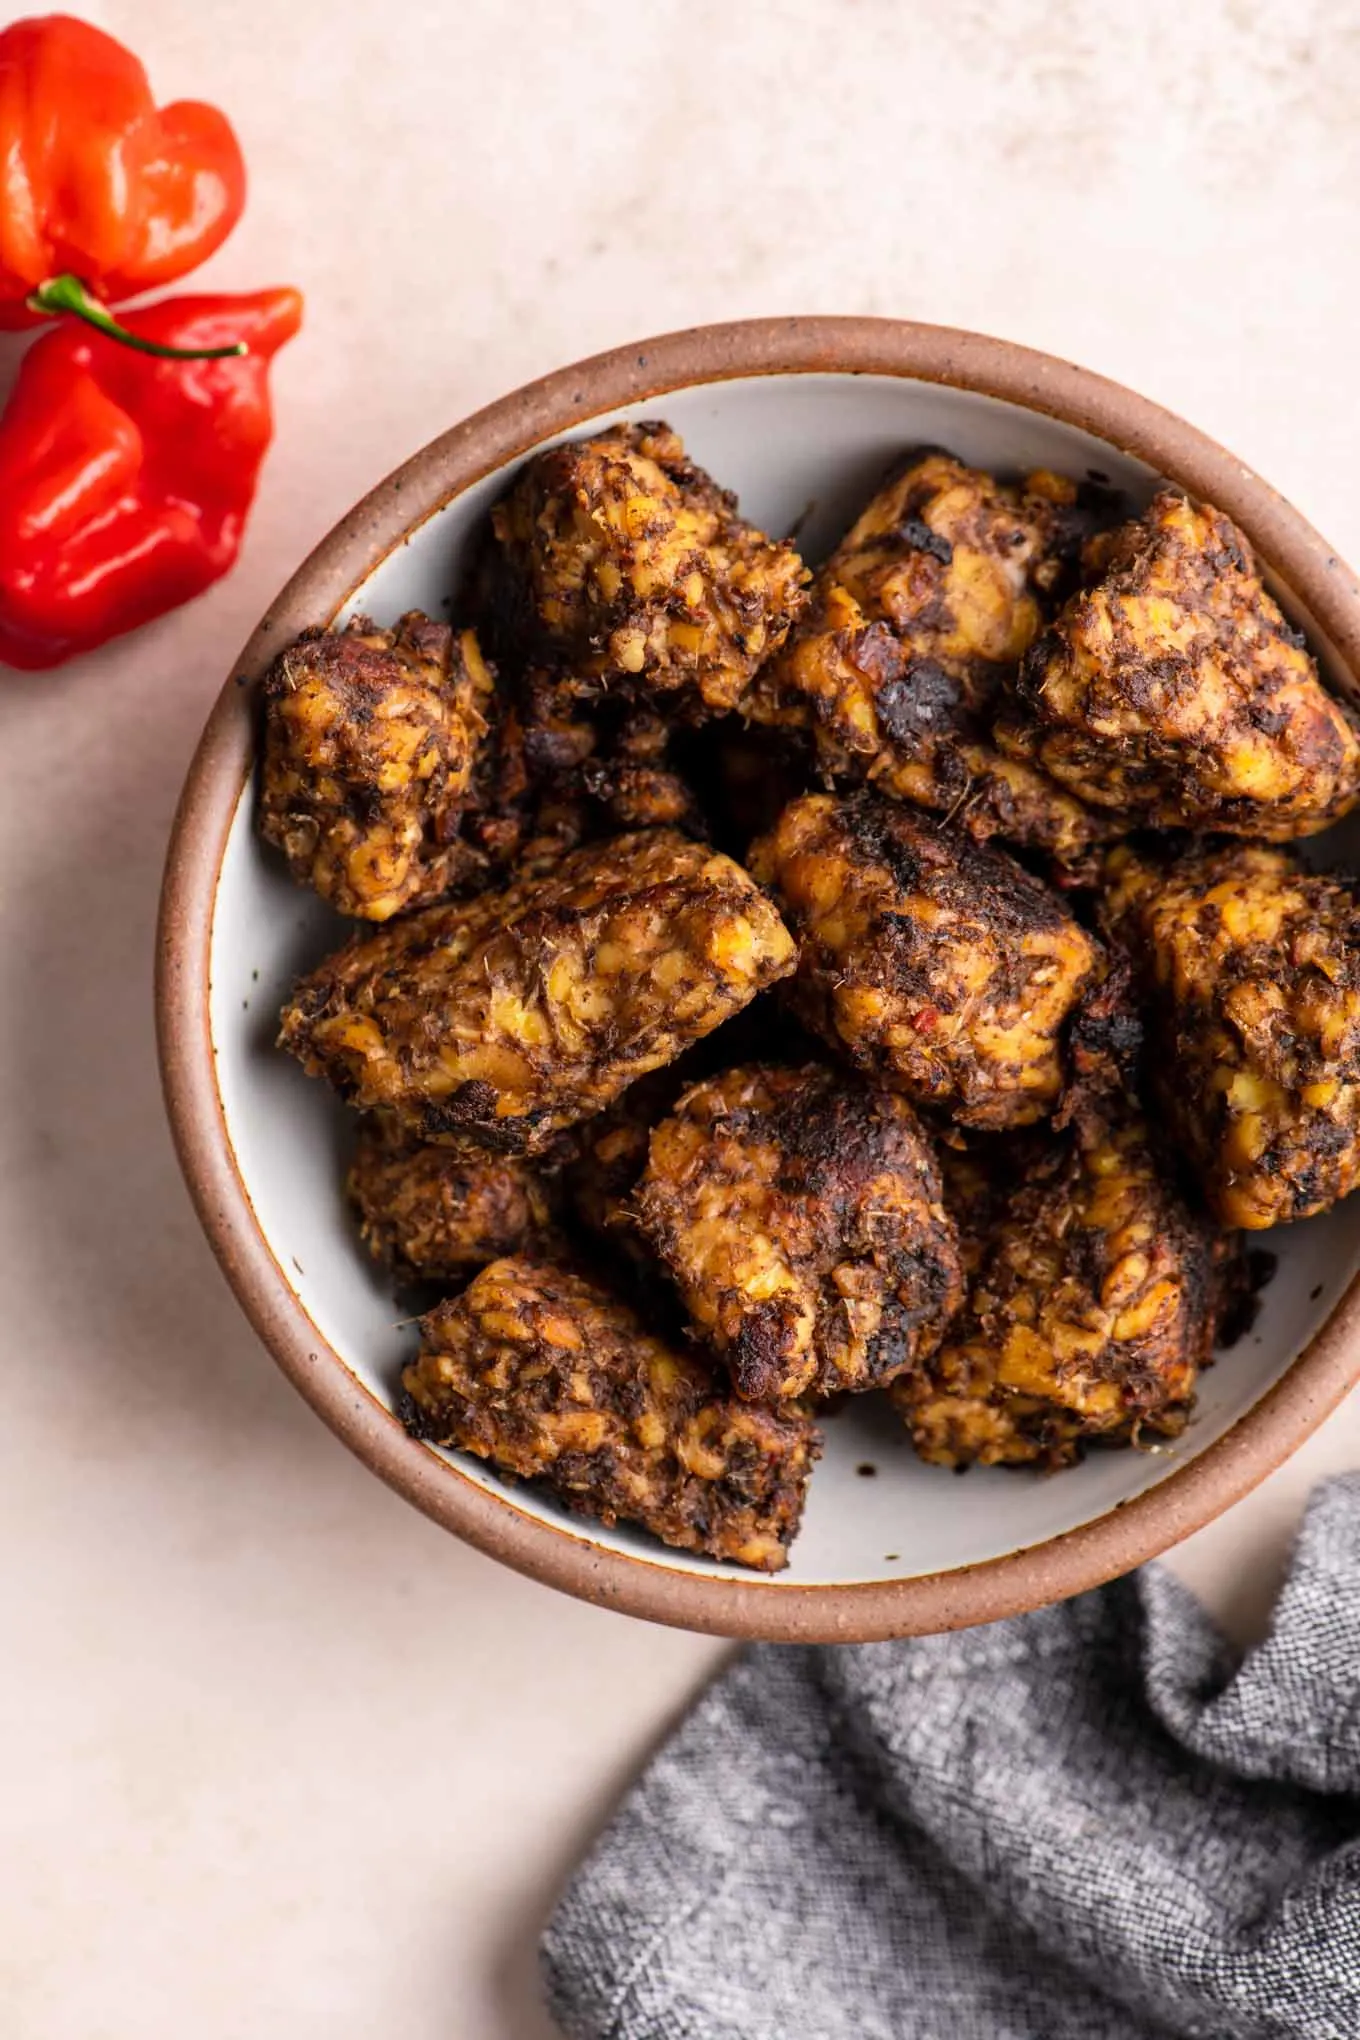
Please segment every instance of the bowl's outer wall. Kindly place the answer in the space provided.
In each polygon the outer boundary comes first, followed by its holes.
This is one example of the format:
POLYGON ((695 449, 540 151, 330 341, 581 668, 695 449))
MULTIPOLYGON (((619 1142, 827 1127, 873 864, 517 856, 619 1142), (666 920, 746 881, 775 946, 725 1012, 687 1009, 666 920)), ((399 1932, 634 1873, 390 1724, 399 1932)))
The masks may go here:
POLYGON ((1136 496, 1157 473, 1219 503, 1245 526, 1295 615, 1328 650, 1338 684, 1355 688, 1360 602, 1352 577, 1282 499, 1189 426, 1084 372, 978 336, 871 321, 775 321, 666 337, 563 372, 458 426, 381 485, 328 539, 272 606, 223 691, 192 767, 172 837, 162 914, 157 1009, 167 1101, 186 1176, 216 1252, 253 1322, 301 1392, 364 1460, 431 1515, 506 1561, 572 1591, 655 1618, 733 1634, 854 1639, 978 1622, 1075 1591, 1138 1562, 1208 1520, 1293 1450, 1354 1379, 1355 1287, 1339 1292, 1354 1255, 1354 1224, 1301 1229, 1290 1239, 1295 1303, 1250 1362, 1253 1393, 1280 1367, 1268 1355, 1297 1343, 1309 1314, 1332 1313, 1279 1383, 1234 1424, 1230 1369, 1249 1372, 1237 1355, 1209 1376, 1202 1436, 1229 1425, 1199 1456, 1134 1470, 1124 1489, 1160 1482, 1114 1508, 1121 1482, 1080 1473, 1049 1484, 1001 1479, 988 1498, 948 1482, 942 1499, 969 1535, 930 1537, 931 1488, 899 1510, 905 1482, 945 1478, 907 1465, 902 1440, 883 1426, 837 1437, 816 1483, 801 1551, 825 1547, 818 1582, 749 1580, 659 1555, 642 1541, 585 1532, 526 1494, 523 1507, 479 1471, 468 1475, 404 1436, 380 1394, 387 1363, 365 1387, 335 1351, 370 1352, 392 1316, 349 1248, 338 1206, 325 1100, 263 1045, 279 985, 337 926, 253 850, 244 816, 227 853, 252 755, 251 683, 302 625, 333 616, 356 594, 384 615, 415 599, 431 607, 431 549, 456 516, 426 525, 435 512, 544 439, 661 395, 698 456, 743 490, 744 507, 777 528, 805 507, 799 463, 784 462, 783 496, 761 469, 760 450, 780 435, 799 443, 817 431, 816 391, 822 389, 822 437, 838 440, 837 490, 827 494, 815 444, 804 459, 821 493, 805 528, 810 551, 829 541, 901 439, 949 436, 963 454, 1007 467, 1046 458, 1072 469, 1078 441, 1060 430, 1058 453, 1044 449, 1042 420, 1057 417, 1104 442, 1089 458, 1136 496), (288 1207, 258 1130, 282 1112, 300 1131, 314 1177, 306 1203, 316 1225, 289 1275, 288 1207), (213 920, 259 929, 261 900, 230 917, 217 904, 221 887, 256 885, 273 897, 267 942, 256 947, 257 1013, 237 1020, 248 958, 219 936, 214 999, 208 989, 213 920), (844 1495, 862 1451, 893 1475, 844 1495), (258 1224, 226 1129, 229 1117, 266 1223, 258 1224), (883 411, 881 377, 910 378, 900 406, 883 411), (345 1291, 364 1328, 334 1323, 333 1297, 345 1291), (228 1113, 219 1097, 210 1016, 214 1011, 228 1113), (743 376, 782 378, 727 391, 711 387, 743 376), (861 1548, 838 1533, 854 1508, 861 1548))

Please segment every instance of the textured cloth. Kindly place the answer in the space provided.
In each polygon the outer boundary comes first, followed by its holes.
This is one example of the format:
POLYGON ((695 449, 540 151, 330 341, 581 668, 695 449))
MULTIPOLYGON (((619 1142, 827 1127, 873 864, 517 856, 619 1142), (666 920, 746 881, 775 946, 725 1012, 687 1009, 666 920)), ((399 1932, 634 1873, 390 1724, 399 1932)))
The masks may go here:
POLYGON ((543 1942, 549 2007, 572 2040, 1138 2040, 1171 2035, 1219 2040, 1358 2040, 1360 2028, 1360 1473, 1328 1482, 1313 1495, 1269 1637, 1238 1665, 1191 1594, 1158 1566, 1056 1608, 955 1635, 851 1648, 751 1648, 709 1690, 633 1791, 564 1896, 543 1942))

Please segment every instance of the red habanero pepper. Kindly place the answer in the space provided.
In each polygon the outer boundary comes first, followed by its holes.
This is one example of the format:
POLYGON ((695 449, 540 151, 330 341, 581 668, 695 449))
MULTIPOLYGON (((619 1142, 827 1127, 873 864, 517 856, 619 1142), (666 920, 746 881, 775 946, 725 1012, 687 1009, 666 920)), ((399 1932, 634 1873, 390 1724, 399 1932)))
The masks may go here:
POLYGON ((148 360, 87 327, 63 323, 29 348, 0 421, 0 661, 28 669, 48 668, 147 622, 202 592, 229 569, 237 555, 261 463, 273 432, 267 373, 272 355, 299 330, 303 301, 293 289, 276 289, 251 295, 174 298, 126 315, 132 333, 164 345, 211 349, 229 335, 245 339, 249 352, 237 359, 148 360))
POLYGON ((46 311, 81 311, 81 297, 116 302, 179 278, 207 258, 227 237, 245 205, 245 169, 237 139, 225 116, 211 105, 187 100, 157 109, 143 65, 120 43, 88 23, 61 14, 16 21, 0 32, 0 328, 27 327, 46 311))

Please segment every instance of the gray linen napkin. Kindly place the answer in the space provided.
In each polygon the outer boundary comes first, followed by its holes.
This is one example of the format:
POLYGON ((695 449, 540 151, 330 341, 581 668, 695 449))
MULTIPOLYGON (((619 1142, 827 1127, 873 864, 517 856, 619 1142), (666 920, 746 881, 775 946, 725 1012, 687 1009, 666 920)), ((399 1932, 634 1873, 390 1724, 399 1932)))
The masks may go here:
POLYGON ((854 1648, 754 1647, 714 1684, 632 1792, 563 1897, 541 1949, 550 2009, 572 2040, 1142 2040, 1168 2035, 1220 2040, 1360 2040, 1360 1472, 1325 1483, 1312 1497, 1269 1637, 1238 1666, 1190 1593, 1158 1566, 1064 1605, 962 1634, 854 1648))

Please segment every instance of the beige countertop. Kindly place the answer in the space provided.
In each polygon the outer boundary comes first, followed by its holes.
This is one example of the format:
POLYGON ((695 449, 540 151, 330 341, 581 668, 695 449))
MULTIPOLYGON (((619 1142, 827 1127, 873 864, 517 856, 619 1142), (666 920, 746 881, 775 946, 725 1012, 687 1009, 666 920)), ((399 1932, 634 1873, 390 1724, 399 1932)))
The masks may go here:
MULTIPOLYGON (((570 0, 407 0, 384 8, 353 0, 127 0, 92 13, 146 56, 162 93, 215 97, 239 124, 255 180, 248 218, 207 275, 225 288, 294 280, 308 292, 309 326, 278 367, 279 434, 239 570, 204 600, 77 668, 0 687, 0 1149, 0 1282, 6 1330, 6 1416, 0 1430, 0 2030, 30 2040, 377 2040, 539 2040, 530 1949, 553 1888, 630 1771, 722 1654, 722 1646, 589 1610, 502 1571, 432 1527, 346 1456, 272 1368, 216 1273, 183 1194, 160 1113, 149 1010, 152 925, 164 841, 184 766, 211 698, 250 624, 302 554, 372 481, 445 425, 530 376, 609 344, 708 319, 789 310, 912 315, 1005 333, 1099 368, 1184 412, 1268 475, 1352 558, 1360 556, 1360 414, 1352 394, 1360 204, 1360 27, 1320 0, 1287 11, 1252 0, 1153 0, 1123 17, 1054 0, 781 0, 570 0)), ((1360 1457, 1360 1411, 1353 1403, 1259 1493, 1176 1554, 1175 1565, 1242 1634, 1259 1622, 1308 1482, 1360 1457)))

